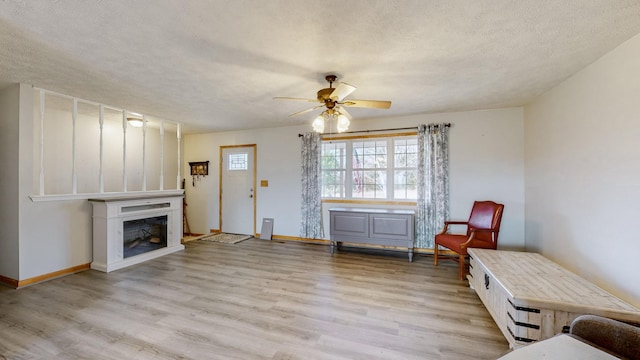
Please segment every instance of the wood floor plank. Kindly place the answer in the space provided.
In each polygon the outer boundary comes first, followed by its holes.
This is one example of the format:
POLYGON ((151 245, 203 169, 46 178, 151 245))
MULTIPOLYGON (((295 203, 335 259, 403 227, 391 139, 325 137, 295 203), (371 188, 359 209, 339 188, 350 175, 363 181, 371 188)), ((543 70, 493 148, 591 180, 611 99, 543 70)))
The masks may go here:
POLYGON ((454 263, 433 267, 430 255, 415 255, 413 264, 406 261, 406 254, 373 250, 344 249, 332 256, 324 245, 251 239, 237 244, 196 241, 185 243, 185 250, 107 274, 91 270, 16 290, 0 286, 0 359, 263 359, 280 360, 303 359, 495 359, 508 350, 507 343, 475 293, 465 282, 457 280, 457 267, 454 263))

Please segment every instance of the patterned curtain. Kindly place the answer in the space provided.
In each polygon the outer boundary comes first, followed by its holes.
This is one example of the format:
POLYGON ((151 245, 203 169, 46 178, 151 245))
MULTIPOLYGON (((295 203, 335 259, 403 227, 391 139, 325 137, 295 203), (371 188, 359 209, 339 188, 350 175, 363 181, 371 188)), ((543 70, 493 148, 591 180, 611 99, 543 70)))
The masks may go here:
POLYGON ((304 238, 319 239, 324 238, 324 233, 322 221, 321 194, 321 173, 320 175, 321 138, 320 134, 315 132, 308 132, 303 135, 301 152, 302 156, 302 189, 301 220, 300 237, 304 238))
POLYGON ((448 141, 449 129, 448 124, 431 124, 418 126, 418 192, 416 222, 416 248, 433 248, 435 234, 441 230, 445 221, 449 216, 449 176, 448 141))

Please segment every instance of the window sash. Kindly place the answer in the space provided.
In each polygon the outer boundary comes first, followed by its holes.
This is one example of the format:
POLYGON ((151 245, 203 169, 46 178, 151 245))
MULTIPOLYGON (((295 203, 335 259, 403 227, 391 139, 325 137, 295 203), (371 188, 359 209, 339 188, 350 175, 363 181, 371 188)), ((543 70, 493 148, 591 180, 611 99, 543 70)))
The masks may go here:
POLYGON ((398 136, 397 137, 377 138, 333 139, 329 141, 323 141, 321 170, 322 178, 322 199, 348 200, 390 200, 413 201, 417 200, 417 136, 398 136), (395 162, 400 162, 400 166, 396 167, 395 162))

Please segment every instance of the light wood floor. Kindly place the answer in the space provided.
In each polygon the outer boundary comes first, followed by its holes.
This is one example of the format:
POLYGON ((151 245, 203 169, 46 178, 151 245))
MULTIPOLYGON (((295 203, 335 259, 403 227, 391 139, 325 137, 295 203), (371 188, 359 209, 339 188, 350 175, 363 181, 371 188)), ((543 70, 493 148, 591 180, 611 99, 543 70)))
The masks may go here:
POLYGON ((91 270, 17 290, 0 286, 0 359, 361 359, 494 359, 508 351, 508 345, 477 296, 464 282, 457 280, 457 266, 454 262, 433 268, 431 256, 417 256, 412 264, 407 262, 406 254, 346 249, 332 256, 324 245, 258 240, 252 239, 234 245, 200 241, 187 242, 185 251, 107 274, 91 270))

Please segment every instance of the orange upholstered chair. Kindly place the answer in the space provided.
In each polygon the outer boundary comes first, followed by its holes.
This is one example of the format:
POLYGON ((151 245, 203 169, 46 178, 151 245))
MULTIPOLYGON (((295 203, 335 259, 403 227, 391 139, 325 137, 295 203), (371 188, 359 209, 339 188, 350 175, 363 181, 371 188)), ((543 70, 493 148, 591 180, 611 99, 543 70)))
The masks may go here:
POLYGON ((459 255, 452 257, 446 257, 459 262, 459 276, 460 280, 464 280, 466 263, 465 260, 468 255, 467 248, 479 248, 496 249, 504 205, 496 203, 492 201, 475 201, 468 221, 445 221, 443 230, 435 236, 434 257, 434 265, 437 266, 439 254, 438 247, 442 246, 449 249, 459 255), (466 225, 467 229, 466 234, 448 234, 448 225, 466 225))

